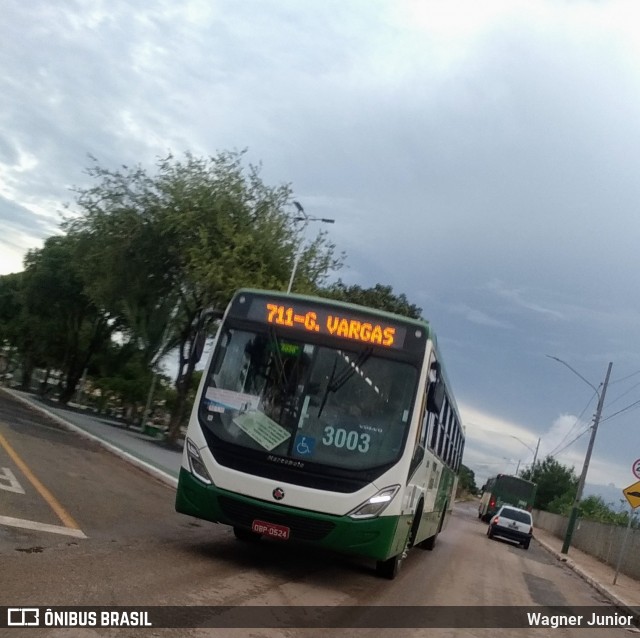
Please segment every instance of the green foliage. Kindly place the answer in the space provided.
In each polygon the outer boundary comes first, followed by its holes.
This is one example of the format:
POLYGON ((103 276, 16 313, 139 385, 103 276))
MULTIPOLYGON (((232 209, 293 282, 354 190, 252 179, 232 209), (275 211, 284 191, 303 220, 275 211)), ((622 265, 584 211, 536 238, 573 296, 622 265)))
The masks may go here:
POLYGON ((152 381, 152 372, 145 358, 143 351, 135 348, 130 344, 118 345, 111 343, 109 347, 95 357, 89 371, 92 386, 101 390, 102 397, 101 408, 105 408, 107 403, 114 403, 126 406, 133 406, 144 403, 148 394, 152 381))
POLYGON ((371 288, 363 288, 357 285, 348 286, 338 279, 338 282, 318 291, 319 295, 338 300, 370 307, 417 319, 421 317, 422 309, 409 302, 404 293, 398 295, 394 294, 391 286, 378 284, 371 288))
POLYGON ((22 286, 24 277, 24 273, 13 273, 6 275, 0 275, 0 344, 4 341, 11 342, 15 340, 18 327, 18 323, 17 319, 21 314, 23 302, 22 297, 22 286))
POLYGON ((534 505, 536 509, 559 512, 567 501, 573 502, 577 489, 578 481, 573 468, 569 468, 561 464, 549 455, 542 462, 538 461, 533 468, 527 468, 520 473, 521 477, 537 484, 537 490, 534 505))
POLYGON ((475 475, 472 470, 463 464, 461 464, 459 473, 458 488, 459 493, 465 492, 475 496, 479 492, 475 482, 475 475))
MULTIPOLYGON (((154 175, 142 168, 110 170, 95 164, 87 171, 95 182, 92 188, 77 190, 77 216, 68 220, 64 228, 85 247, 84 280, 90 297, 122 322, 127 338, 138 341, 150 362, 157 361, 158 354, 175 347, 179 350, 179 372, 176 384, 177 395, 171 430, 176 435, 184 412, 195 364, 190 354, 199 331, 206 329, 211 317, 209 310, 222 311, 237 288, 246 286, 285 289, 301 237, 287 210, 291 194, 289 186, 270 187, 263 183, 255 166, 243 167, 243 153, 224 152, 210 158, 199 158, 187 153, 182 161, 170 156, 159 161, 154 175)), ((334 255, 335 248, 322 233, 302 251, 297 273, 296 290, 313 289, 321 285, 329 273, 341 266, 341 258, 334 255)))
POLYGON ((611 504, 607 504, 600 496, 593 495, 582 499, 579 504, 579 515, 586 519, 614 525, 628 525, 629 515, 627 511, 620 511, 615 509, 611 504))
POLYGON ((20 279, 19 304, 14 307, 12 338, 22 358, 23 384, 28 387, 32 371, 35 367, 58 368, 63 372, 63 387, 60 399, 65 403, 71 398, 86 366, 94 354, 108 343, 114 324, 109 322, 108 316, 97 307, 86 294, 81 274, 82 252, 78 243, 74 238, 66 236, 53 236, 46 240, 43 248, 30 251, 25 258, 25 270, 20 279))

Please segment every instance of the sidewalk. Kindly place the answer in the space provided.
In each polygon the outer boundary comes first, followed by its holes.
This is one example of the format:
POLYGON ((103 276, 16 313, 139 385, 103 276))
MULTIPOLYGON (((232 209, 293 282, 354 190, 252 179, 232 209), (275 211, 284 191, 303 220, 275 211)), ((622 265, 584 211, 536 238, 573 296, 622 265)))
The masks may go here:
MULTIPOLYGON (((172 449, 162 442, 132 429, 127 429, 118 421, 110 420, 94 414, 56 406, 42 401, 32 394, 3 388, 0 389, 81 435, 98 442, 111 451, 171 486, 176 487, 182 454, 180 448, 172 449)), ((614 586, 615 569, 603 563, 591 556, 572 547, 567 555, 561 554, 562 540, 537 527, 534 532, 535 540, 558 559, 562 561, 614 604, 630 610, 634 614, 640 613, 640 582, 620 573, 614 586)))
POLYGON ((144 434, 139 429, 129 428, 119 421, 90 412, 85 412, 56 405, 29 393, 2 387, 0 390, 28 405, 69 429, 87 438, 92 439, 122 458, 132 463, 172 487, 176 487, 182 455, 182 445, 170 447, 163 441, 144 434))
POLYGON ((640 613, 640 581, 631 578, 622 573, 618 573, 615 586, 613 582, 615 575, 615 568, 607 565, 594 557, 573 547, 569 547, 568 554, 561 554, 563 540, 538 527, 534 531, 534 539, 558 559, 562 561, 579 575, 604 596, 618 606, 628 609, 635 614, 640 613))

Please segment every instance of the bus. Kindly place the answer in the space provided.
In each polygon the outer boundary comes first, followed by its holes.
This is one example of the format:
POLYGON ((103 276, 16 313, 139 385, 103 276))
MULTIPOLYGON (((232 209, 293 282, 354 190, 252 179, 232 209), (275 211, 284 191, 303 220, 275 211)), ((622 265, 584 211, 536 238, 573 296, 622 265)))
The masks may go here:
POLYGON ((374 560, 379 576, 394 579, 408 550, 414 546, 431 551, 453 505, 465 439, 461 421, 432 328, 428 322, 329 299, 243 288, 235 293, 223 316, 196 397, 186 433, 175 505, 177 512, 232 527, 237 540, 254 542, 262 538, 304 543, 374 560))
POLYGON ((513 475, 500 474, 488 480, 484 487, 478 511, 478 517, 487 523, 502 505, 510 505, 522 509, 532 511, 537 487, 535 483, 513 475))

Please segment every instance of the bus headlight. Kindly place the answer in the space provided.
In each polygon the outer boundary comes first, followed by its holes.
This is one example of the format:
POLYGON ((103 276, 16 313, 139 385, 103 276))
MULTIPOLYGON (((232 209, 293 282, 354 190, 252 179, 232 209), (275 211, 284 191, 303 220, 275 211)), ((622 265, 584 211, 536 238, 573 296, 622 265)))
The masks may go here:
POLYGON ((208 484, 212 484, 212 481, 203 461, 197 446, 188 437, 186 440, 186 449, 191 473, 204 483, 208 484))
POLYGON ((348 514, 349 518, 360 519, 372 518, 380 515, 393 499, 400 488, 398 484, 381 490, 362 504, 348 514))

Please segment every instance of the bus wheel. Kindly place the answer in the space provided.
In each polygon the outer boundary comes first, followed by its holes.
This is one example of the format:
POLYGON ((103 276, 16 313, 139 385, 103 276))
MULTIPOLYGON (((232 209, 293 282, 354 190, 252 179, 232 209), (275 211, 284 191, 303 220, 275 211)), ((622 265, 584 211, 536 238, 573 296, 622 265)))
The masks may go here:
POLYGON ((248 542, 256 542, 260 540, 261 536, 255 532, 247 529, 234 526, 233 531, 236 538, 241 541, 248 542))
POLYGON ((395 578, 399 572, 403 558, 402 553, 384 561, 377 561, 376 568, 376 572, 378 576, 391 580, 395 578))
POLYGON ((422 541, 419 545, 421 549, 428 550, 430 551, 434 549, 438 533, 434 534, 434 535, 422 541))

